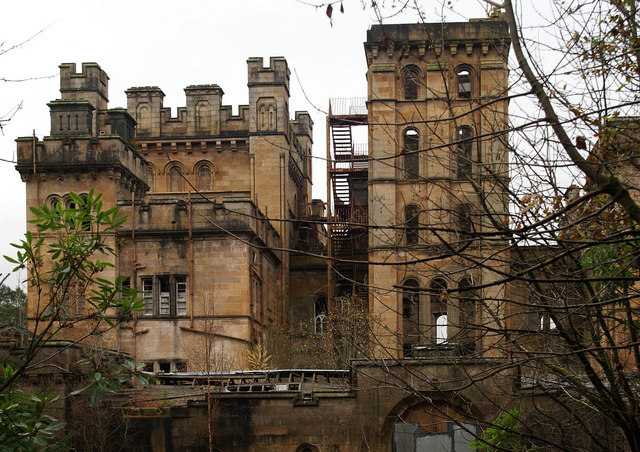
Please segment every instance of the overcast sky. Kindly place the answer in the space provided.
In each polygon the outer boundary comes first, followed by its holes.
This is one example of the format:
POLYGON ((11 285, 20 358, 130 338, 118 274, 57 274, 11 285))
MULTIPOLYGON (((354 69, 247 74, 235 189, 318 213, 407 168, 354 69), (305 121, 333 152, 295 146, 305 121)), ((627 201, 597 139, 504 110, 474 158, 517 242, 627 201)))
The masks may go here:
MULTIPOLYGON (((134 1, 130 0, 88 1, 21 1, 4 2, 0 19, 0 43, 0 79, 34 79, 21 82, 0 82, 0 117, 19 105, 23 106, 4 127, 0 141, 0 173, 2 216, 0 222, 0 254, 16 255, 10 244, 21 240, 25 230, 25 187, 14 168, 16 136, 31 136, 33 129, 40 140, 49 133, 49 112, 46 103, 59 97, 58 64, 65 62, 76 62, 79 71, 81 62, 96 62, 109 74, 109 108, 126 107, 125 89, 134 86, 157 85, 165 92, 164 107, 171 107, 174 116, 177 108, 185 105, 184 89, 187 85, 217 83, 224 91, 223 103, 237 112, 237 106, 248 102, 246 58, 254 57, 285 56, 291 71, 291 114, 297 110, 309 110, 314 120, 314 158, 314 197, 325 199, 325 130, 324 113, 316 111, 315 107, 325 111, 330 97, 366 97, 366 66, 363 47, 367 28, 377 20, 371 9, 363 10, 361 0, 344 0, 345 13, 340 15, 338 4, 334 9, 332 26, 324 10, 293 0, 134 1), (14 50, 5 51, 35 34, 32 39, 14 50)), ((456 11, 464 11, 464 15, 449 12, 449 20, 458 21, 485 15, 479 0, 457 0, 454 4, 456 11)), ((441 16, 440 2, 424 2, 429 21, 438 21, 441 16)), ((417 22, 416 14, 410 11, 384 21, 394 23, 417 22)), ((2 259, 0 266, 1 279, 12 268, 2 259)), ((12 275, 7 282, 14 287, 23 275, 12 275)))

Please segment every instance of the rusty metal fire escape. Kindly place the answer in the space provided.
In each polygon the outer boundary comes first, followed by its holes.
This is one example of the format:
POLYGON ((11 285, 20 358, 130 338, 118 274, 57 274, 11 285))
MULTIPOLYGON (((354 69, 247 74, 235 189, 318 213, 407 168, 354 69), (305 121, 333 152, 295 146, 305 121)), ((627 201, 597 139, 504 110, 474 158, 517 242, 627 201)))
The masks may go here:
POLYGON ((366 144, 360 145, 353 143, 353 127, 367 126, 367 113, 364 97, 350 99, 331 99, 327 119, 327 193, 328 253, 330 258, 328 276, 328 288, 330 301, 338 296, 348 296, 366 299, 367 259, 368 236, 367 232, 368 212, 367 199, 368 153, 366 144))

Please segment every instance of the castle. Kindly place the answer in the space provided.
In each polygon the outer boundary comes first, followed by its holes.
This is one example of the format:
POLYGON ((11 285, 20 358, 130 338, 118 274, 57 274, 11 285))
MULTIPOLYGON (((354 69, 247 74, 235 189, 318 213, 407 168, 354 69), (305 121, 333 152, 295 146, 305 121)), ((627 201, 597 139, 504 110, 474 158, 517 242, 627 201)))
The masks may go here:
MULTIPOLYGON (((105 205, 117 205, 128 220, 107 239, 115 251, 103 278, 123 276, 144 295, 145 310, 102 334, 103 345, 132 355, 167 382, 185 381, 203 369, 198 347, 204 337, 213 337, 226 371, 245 367, 246 351, 275 326, 286 327, 309 321, 317 334, 325 334, 327 315, 347 301, 367 306, 371 340, 350 371, 358 374, 357 382, 342 371, 322 370, 221 377, 219 438, 238 450, 327 450, 329 443, 342 450, 359 450, 366 445, 376 450, 428 450, 419 445, 446 440, 466 448, 475 417, 489 417, 514 379, 505 373, 456 391, 463 382, 495 365, 497 337, 480 330, 503 316, 510 289, 498 277, 510 263, 496 232, 497 222, 507 218, 508 154, 506 145, 509 33, 505 22, 494 18, 461 23, 372 26, 365 43, 368 91, 367 102, 332 100, 327 120, 328 204, 311 199, 311 154, 313 123, 307 112, 289 112, 289 71, 285 58, 247 59, 249 102, 236 117, 222 102, 223 89, 215 84, 185 87, 186 103, 173 118, 163 106, 163 91, 156 86, 127 89, 127 108, 108 108, 108 76, 96 63, 60 65, 61 99, 50 102, 51 134, 43 139, 18 138, 18 169, 26 185, 28 204, 73 207, 69 192, 84 194, 91 188, 102 194, 105 205), (406 363, 429 377, 413 383, 431 396, 431 403, 403 393, 396 383, 408 377, 406 363), (368 129, 368 144, 353 143, 353 127, 368 129), (238 430, 229 419, 249 425, 250 431, 238 430), (337 416, 326 420, 326 408, 337 416), (312 428, 322 422, 322 433, 312 428)), ((160 410, 156 416, 137 406, 129 410, 130 417, 149 418, 149 450, 168 450, 196 440, 187 423, 202 431, 201 405, 192 401, 185 411, 160 410)), ((62 331, 66 339, 79 339, 85 330, 80 326, 62 331)), ((86 307, 79 296, 72 315, 86 315, 86 307)), ((38 309, 30 303, 29 314, 32 326, 38 309)))

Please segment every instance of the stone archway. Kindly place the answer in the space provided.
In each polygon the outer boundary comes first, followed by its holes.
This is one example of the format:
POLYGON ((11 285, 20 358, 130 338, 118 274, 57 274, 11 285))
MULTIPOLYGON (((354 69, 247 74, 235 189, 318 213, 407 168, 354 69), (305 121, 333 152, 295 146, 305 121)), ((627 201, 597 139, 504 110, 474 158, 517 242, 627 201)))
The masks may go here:
POLYGON ((392 452, 457 452, 470 450, 469 445, 474 440, 477 429, 476 424, 470 415, 465 413, 453 404, 443 400, 434 400, 430 401, 422 401, 409 406, 398 416, 393 424, 392 441, 392 452))

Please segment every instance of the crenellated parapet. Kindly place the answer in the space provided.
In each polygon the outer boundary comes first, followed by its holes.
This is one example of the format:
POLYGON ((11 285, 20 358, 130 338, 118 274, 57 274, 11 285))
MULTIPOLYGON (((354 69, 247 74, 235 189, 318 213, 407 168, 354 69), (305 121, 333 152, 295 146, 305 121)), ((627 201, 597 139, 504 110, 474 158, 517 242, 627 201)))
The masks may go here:
POLYGON ((103 110, 107 108, 108 100, 108 82, 109 78, 104 70, 103 71, 97 63, 90 62, 86 63, 82 63, 82 72, 76 73, 76 63, 64 63, 59 66, 60 72, 60 86, 61 98, 64 100, 85 100, 90 102, 94 109, 103 110))
POLYGON ((305 111, 295 111, 295 119, 291 123, 292 128, 295 135, 300 136, 306 136, 312 139, 313 129, 313 121, 309 113, 305 111))
POLYGON ((270 57, 268 68, 263 66, 263 58, 251 58, 247 59, 248 73, 249 101, 249 132, 253 134, 259 134, 263 135, 289 133, 290 126, 289 121, 289 85, 290 73, 286 60, 282 57, 270 57))

